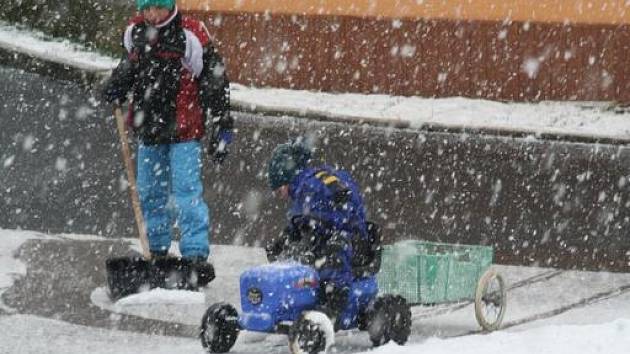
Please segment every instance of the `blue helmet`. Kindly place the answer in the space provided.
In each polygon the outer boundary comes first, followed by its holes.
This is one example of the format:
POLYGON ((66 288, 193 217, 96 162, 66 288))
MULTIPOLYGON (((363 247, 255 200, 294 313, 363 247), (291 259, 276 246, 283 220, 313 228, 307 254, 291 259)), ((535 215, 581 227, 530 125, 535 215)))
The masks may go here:
POLYGON ((292 179, 304 169, 311 158, 311 149, 300 139, 295 141, 279 145, 275 148, 269 161, 267 167, 268 183, 271 189, 275 190, 282 186, 290 183, 292 179))

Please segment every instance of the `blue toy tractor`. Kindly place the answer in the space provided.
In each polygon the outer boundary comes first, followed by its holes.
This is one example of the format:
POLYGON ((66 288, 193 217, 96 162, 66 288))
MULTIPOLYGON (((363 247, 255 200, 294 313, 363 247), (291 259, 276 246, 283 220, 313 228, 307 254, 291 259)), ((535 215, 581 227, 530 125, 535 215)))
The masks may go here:
MULTIPOLYGON (((234 306, 226 303, 218 303, 209 307, 202 319, 200 338, 203 346, 209 353, 219 353, 228 352, 234 344, 240 331, 245 330, 259 332, 288 334, 289 340, 289 348, 292 353, 315 353, 326 352, 334 342, 334 331, 357 329, 367 331, 373 344, 377 346, 392 340, 401 345, 406 342, 410 333, 411 321, 410 308, 403 297, 396 295, 378 295, 378 287, 375 275, 380 267, 380 237, 370 237, 369 252, 361 252, 370 256, 353 258, 353 271, 354 277, 345 306, 336 319, 334 325, 329 317, 318 310, 320 303, 319 297, 320 285, 318 273, 314 267, 289 260, 258 266, 245 271, 240 278, 241 313, 239 314, 234 306)), ((360 246, 352 244, 356 250, 360 246)), ((371 224, 370 229, 376 228, 371 224)))

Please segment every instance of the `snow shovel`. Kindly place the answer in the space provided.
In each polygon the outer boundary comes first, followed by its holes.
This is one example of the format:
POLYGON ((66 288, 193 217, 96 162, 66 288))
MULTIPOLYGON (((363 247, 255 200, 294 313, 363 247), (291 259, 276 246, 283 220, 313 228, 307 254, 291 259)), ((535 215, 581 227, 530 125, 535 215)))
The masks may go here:
POLYGON ((214 269, 210 263, 193 263, 178 257, 170 256, 152 259, 136 186, 136 181, 133 162, 127 138, 128 134, 124 116, 120 107, 116 106, 114 110, 125 166, 127 174, 132 205, 142 251, 142 255, 116 257, 107 259, 106 264, 107 282, 111 299, 116 300, 122 297, 157 287, 193 290, 206 285, 215 278, 214 269))

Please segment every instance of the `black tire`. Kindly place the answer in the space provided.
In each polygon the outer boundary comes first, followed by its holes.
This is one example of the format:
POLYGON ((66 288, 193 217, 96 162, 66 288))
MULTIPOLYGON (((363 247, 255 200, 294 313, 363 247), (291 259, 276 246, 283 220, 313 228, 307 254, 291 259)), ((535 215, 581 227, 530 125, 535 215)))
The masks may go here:
POLYGON ((391 340, 400 345, 405 344, 410 334, 411 328, 411 310, 403 296, 387 294, 376 299, 368 311, 367 328, 370 338, 374 346, 379 346, 385 344, 391 340))
POLYGON ((327 323, 318 323, 314 320, 307 318, 307 313, 302 314, 298 320, 294 322, 289 331, 289 349, 292 354, 302 354, 306 353, 311 354, 326 352, 327 349, 331 344, 335 340, 327 337, 333 333, 327 334, 325 328, 332 329, 332 324, 325 314, 318 312, 316 316, 327 323))
POLYGON ((200 334, 202 345, 209 353, 224 353, 229 351, 235 343, 240 331, 240 327, 238 321, 238 315, 237 311, 232 305, 224 303, 218 303, 209 307, 202 319, 200 334))

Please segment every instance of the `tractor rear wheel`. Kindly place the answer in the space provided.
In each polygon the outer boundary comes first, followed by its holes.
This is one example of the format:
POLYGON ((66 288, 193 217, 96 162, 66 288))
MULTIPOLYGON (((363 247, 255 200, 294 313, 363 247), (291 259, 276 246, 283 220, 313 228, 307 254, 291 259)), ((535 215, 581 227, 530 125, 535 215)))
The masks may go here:
POLYGON ((403 296, 387 294, 376 299, 371 307, 368 311, 368 316, 367 331, 374 346, 379 346, 385 344, 391 340, 400 345, 405 344, 411 332, 411 310, 403 296))

